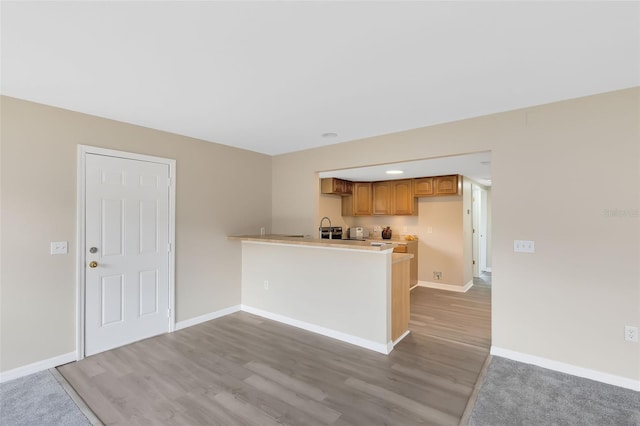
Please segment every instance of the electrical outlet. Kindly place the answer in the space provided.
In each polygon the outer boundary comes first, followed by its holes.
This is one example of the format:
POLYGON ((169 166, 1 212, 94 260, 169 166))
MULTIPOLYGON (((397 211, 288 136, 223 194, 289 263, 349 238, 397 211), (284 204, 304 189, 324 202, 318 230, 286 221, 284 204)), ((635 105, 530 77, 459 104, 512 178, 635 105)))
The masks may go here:
POLYGON ((638 342, 638 331, 639 333, 638 327, 631 326, 627 325, 626 327, 625 325, 625 341, 636 342, 638 342))
POLYGON ((441 280, 442 278, 442 272, 433 272, 433 276, 434 280, 441 280))
POLYGON ((260 230, 260 235, 263 236, 265 235, 265 227, 261 227, 260 230))
POLYGON ((264 289, 267 290, 269 289, 269 282, 268 280, 264 280, 264 289))

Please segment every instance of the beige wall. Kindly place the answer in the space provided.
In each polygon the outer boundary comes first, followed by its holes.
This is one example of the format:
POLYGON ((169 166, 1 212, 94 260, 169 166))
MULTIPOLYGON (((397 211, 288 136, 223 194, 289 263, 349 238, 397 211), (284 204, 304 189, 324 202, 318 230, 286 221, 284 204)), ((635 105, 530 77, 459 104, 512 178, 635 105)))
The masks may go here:
POLYGON ((493 345, 504 348, 636 380, 640 379, 640 345, 623 341, 624 324, 640 325, 640 221, 638 215, 640 191, 639 120, 639 88, 609 93, 377 137, 273 157, 273 231, 311 233, 316 224, 318 189, 315 173, 320 171, 492 150, 492 195, 493 345), (535 239, 536 254, 513 253, 513 239, 535 239), (613 217, 606 215, 604 210, 629 211, 630 215, 613 217))
POLYGON ((309 328, 320 327, 330 334, 382 352, 391 338, 391 266, 392 257, 390 252, 327 248, 323 247, 242 242, 242 305, 274 315, 283 316, 290 321, 305 323, 309 328), (264 288, 264 280, 269 281, 268 290, 264 288))
POLYGON ((422 197, 418 199, 418 216, 368 216, 351 218, 356 226, 367 227, 372 233, 374 226, 386 227, 390 226, 393 232, 393 237, 401 238, 405 235, 416 235, 418 239, 418 280, 422 282, 434 282, 447 285, 464 286, 465 282, 464 261, 463 205, 462 196, 447 196, 443 197, 422 197), (442 273, 442 280, 435 281, 432 274, 437 271, 442 273), (432 228, 432 233, 427 233, 427 228, 432 228))
POLYGON ((271 157, 251 152, 10 98, 1 97, 1 261, 0 372, 75 351, 76 282, 75 278, 76 198, 76 148, 81 144, 177 159, 176 252, 176 321, 183 321, 240 303, 240 279, 241 269, 239 244, 226 240, 227 234, 258 233, 261 226, 269 228, 271 220, 271 157), (49 242, 69 241, 69 255, 49 255, 49 242))

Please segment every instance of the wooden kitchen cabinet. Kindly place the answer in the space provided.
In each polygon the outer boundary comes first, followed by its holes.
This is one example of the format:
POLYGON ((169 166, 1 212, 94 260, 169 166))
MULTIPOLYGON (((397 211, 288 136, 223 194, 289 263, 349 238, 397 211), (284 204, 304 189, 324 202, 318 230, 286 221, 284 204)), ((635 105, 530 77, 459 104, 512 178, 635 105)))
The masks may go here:
POLYGON ((392 263, 392 276, 391 315, 392 341, 395 341, 403 335, 408 329, 410 317, 410 290, 409 275, 410 269, 408 260, 404 259, 399 261, 395 260, 392 263))
POLYGON ((427 177, 423 178, 414 179, 414 194, 416 197, 425 196, 430 196, 434 195, 434 177, 427 177))
POLYGON ((373 215, 388 215, 392 214, 393 188, 391 181, 383 181, 379 182, 374 182, 372 185, 373 215))
POLYGON ((417 201, 414 197, 413 192, 413 181, 410 179, 405 179, 390 181, 392 188, 392 203, 391 214, 396 215, 412 215, 417 214, 417 201))
POLYGON ((414 257, 411 259, 409 264, 410 266, 410 286, 412 287, 418 284, 418 241, 407 241, 406 244, 400 244, 394 248, 393 253, 406 253, 413 254, 414 257))
POLYGON ((325 178, 321 180, 321 194, 332 194, 344 196, 348 195, 352 193, 352 182, 340 179, 334 178, 325 178))
POLYGON ((435 177, 434 192, 435 195, 457 195, 459 192, 458 179, 458 175, 451 175, 449 176, 439 176, 435 177))
POLYGON ((342 216, 368 216, 372 215, 372 184, 369 182, 352 182, 352 194, 342 198, 342 216))
POLYGON ((402 180, 381 181, 372 183, 373 215, 412 215, 417 214, 417 202, 413 195, 413 183, 411 179, 406 179, 402 180))
POLYGON ((414 179, 414 196, 416 197, 431 196, 460 195, 459 179, 459 175, 448 175, 446 176, 441 176, 427 177, 414 179))

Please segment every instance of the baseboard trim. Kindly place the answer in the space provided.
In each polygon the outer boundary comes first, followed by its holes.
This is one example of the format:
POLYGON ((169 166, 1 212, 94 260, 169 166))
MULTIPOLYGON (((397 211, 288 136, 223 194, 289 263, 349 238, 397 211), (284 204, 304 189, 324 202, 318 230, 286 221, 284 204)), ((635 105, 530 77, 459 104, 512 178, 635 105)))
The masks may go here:
POLYGON ((454 285, 425 281, 418 281, 417 286, 437 289, 450 291, 457 292, 467 292, 473 285, 473 279, 463 286, 454 285))
POLYGON ((0 383, 3 383, 7 381, 12 380, 26 376, 63 365, 77 360, 77 355, 76 350, 65 354, 39 361, 0 373, 0 383))
POLYGON ((490 351, 491 355, 498 356, 525 363, 576 376, 640 392, 640 380, 635 380, 573 365, 545 358, 519 352, 493 346, 490 351))
POLYGON ((391 341, 386 344, 376 342, 324 327, 314 324, 302 321, 282 315, 245 305, 241 305, 241 310, 246 312, 289 325, 318 334, 345 342, 384 354, 389 354, 394 345, 391 341))
POLYGON ((218 318, 237 312, 241 310, 241 305, 237 305, 226 308, 210 313, 186 320, 182 321, 176 323, 175 327, 175 331, 176 331, 199 324, 218 318))
POLYGON ((392 348, 394 347, 408 335, 410 334, 410 330, 406 330, 401 336, 392 343, 392 348))

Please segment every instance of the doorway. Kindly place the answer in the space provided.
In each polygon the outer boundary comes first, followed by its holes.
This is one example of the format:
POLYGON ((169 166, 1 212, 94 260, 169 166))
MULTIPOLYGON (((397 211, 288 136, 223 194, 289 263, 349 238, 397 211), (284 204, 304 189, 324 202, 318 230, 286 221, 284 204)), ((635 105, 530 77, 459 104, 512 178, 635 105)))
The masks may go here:
POLYGON ((490 225, 491 221, 490 214, 490 191, 476 184, 472 184, 472 247, 473 269, 473 276, 478 277, 491 272, 490 263, 490 225))
POLYGON ((78 359, 173 330, 175 325, 174 312, 174 264, 175 160, 165 159, 80 145, 78 161, 78 245, 78 359))

